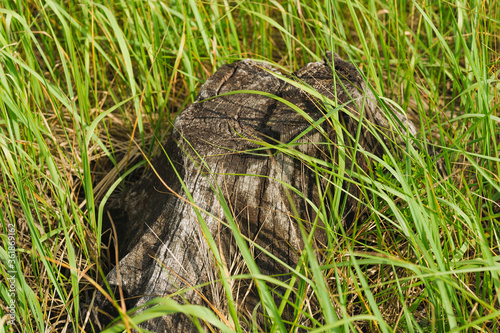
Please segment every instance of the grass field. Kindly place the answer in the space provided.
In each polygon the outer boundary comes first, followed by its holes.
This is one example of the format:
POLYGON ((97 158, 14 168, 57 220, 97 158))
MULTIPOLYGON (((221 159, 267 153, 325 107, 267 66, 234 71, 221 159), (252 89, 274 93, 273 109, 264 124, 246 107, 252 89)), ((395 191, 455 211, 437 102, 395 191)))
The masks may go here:
MULTIPOLYGON (((103 206, 113 188, 123 192, 125 173, 143 161, 137 144, 149 157, 169 134, 174 116, 193 101, 201 84, 223 64, 246 58, 260 59, 292 71, 321 58, 326 50, 335 51, 361 69, 377 94, 391 100, 419 125, 418 144, 437 150, 447 172, 440 174, 429 155, 410 149, 402 160, 387 154, 362 186, 372 199, 364 203, 370 217, 346 232, 331 220, 331 247, 322 254, 322 263, 307 255, 300 272, 311 279, 298 285, 323 296, 321 320, 310 320, 309 332, 367 331, 372 332, 498 332, 500 328, 500 95, 500 7, 497 1, 429 1, 425 0, 315 1, 201 1, 45 0, 0 1, 0 218, 1 225, 0 332, 63 332, 71 327, 77 332, 87 313, 79 310, 89 282, 102 280, 102 268, 109 267, 105 244, 101 244, 103 206)), ((212 312, 222 331, 243 331, 238 322, 228 326, 212 312)), ((280 331, 281 318, 275 316, 272 331, 280 331)), ((307 309, 296 304, 299 314, 307 317, 307 309)), ((132 327, 141 319, 130 318, 132 327)), ((298 325, 287 325, 293 332, 298 325)), ((160 303, 167 311, 169 303, 160 303)))

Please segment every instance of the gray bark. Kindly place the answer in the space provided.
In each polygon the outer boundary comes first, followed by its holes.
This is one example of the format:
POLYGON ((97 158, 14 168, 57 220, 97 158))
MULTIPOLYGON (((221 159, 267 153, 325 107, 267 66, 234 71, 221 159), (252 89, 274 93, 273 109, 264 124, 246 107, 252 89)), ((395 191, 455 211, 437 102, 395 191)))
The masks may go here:
MULTIPOLYGON (((311 125, 305 118, 288 106, 272 98, 254 94, 219 95, 236 90, 254 90, 266 92, 285 99, 303 110, 316 122, 329 110, 322 101, 273 75, 276 71, 268 66, 245 60, 221 67, 202 87, 195 103, 180 113, 174 124, 174 133, 164 149, 170 160, 162 152, 153 165, 158 174, 150 171, 132 188, 123 200, 122 211, 113 218, 119 229, 122 259, 119 263, 122 288, 130 299, 127 306, 138 306, 157 296, 168 296, 189 284, 193 286, 219 278, 212 254, 202 233, 199 222, 191 205, 174 194, 188 198, 181 186, 180 177, 193 197, 195 204, 203 211, 202 216, 211 234, 218 242, 231 274, 247 272, 244 267, 231 265, 240 258, 231 233, 221 222, 226 220, 213 189, 218 183, 231 207, 242 234, 267 249, 270 253, 291 266, 295 266, 304 245, 296 219, 301 219, 307 229, 315 217, 315 212, 301 196, 288 191, 300 216, 294 214, 282 182, 291 185, 315 203, 319 204, 318 183, 313 171, 299 159, 270 148, 264 150, 259 142, 272 143, 289 143, 311 125)), ((354 66, 333 55, 328 52, 324 61, 310 64, 291 75, 293 79, 306 84, 338 104, 347 104, 346 110, 339 113, 340 122, 355 137, 359 122, 348 114, 360 115, 397 141, 385 113, 379 107, 375 98, 354 66)), ((326 146, 327 139, 336 142, 337 136, 329 121, 321 123, 322 131, 314 129, 296 141, 293 148, 306 155, 334 162, 338 152, 335 145, 326 146)), ((195 331, 189 318, 182 315, 168 315, 145 323, 140 326, 155 332, 195 331)), ((244 297, 250 285, 234 283, 242 317, 251 313, 259 300, 254 290, 244 297)), ((261 272, 270 275, 287 273, 286 268, 254 248, 254 256, 261 272)), ((348 224, 347 214, 355 215, 360 195, 358 188, 344 182, 348 206, 340 223, 348 224)), ((382 151, 380 145, 366 129, 361 130, 360 144, 362 149, 379 155, 382 151)), ((211 302, 225 312, 225 306, 218 296, 222 291, 218 282, 199 290, 211 302)), ((175 299, 182 303, 205 304, 198 292, 188 291, 175 299)), ((327 240, 321 220, 315 233, 314 246, 320 248, 326 246, 327 240)), ((403 125, 414 134, 415 130, 404 115, 393 112, 403 125)), ((116 267, 108 275, 109 284, 118 285, 116 267)), ((362 169, 368 167, 365 157, 360 154, 357 163, 362 169)), ((351 162, 348 155, 346 169, 350 168, 351 162)), ((320 186, 325 186, 326 181, 319 181, 320 186)))

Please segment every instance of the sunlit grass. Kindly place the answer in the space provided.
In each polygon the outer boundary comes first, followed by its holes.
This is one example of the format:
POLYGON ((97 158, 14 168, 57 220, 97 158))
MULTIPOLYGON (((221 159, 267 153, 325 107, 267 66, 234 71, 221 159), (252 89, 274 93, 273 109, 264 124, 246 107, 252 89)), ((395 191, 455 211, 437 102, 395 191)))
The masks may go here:
MULTIPOLYGON (((157 143, 168 137, 172 119, 181 109, 192 103, 201 84, 223 64, 246 58, 258 59, 292 71, 323 56, 325 50, 333 50, 362 69, 377 96, 390 99, 420 126, 420 133, 403 152, 374 159, 371 175, 349 170, 366 196, 360 199, 368 218, 343 231, 336 216, 327 214, 323 206, 316 208, 329 233, 329 247, 319 255, 308 242, 288 284, 272 277, 260 277, 246 246, 247 240, 236 238, 249 271, 258 282, 265 308, 274 325, 268 330, 297 329, 300 319, 308 318, 310 332, 355 330, 417 332, 498 331, 500 326, 499 231, 500 207, 499 52, 498 44, 500 11, 496 2, 352 1, 229 2, 89 1, 0 1, 0 216, 2 227, 0 302, 0 332, 43 332, 71 327, 76 331, 87 318, 81 306, 89 280, 102 280, 101 265, 110 265, 105 244, 100 244, 104 210, 101 204, 113 188, 121 188, 127 172, 143 159, 133 140, 149 155, 159 150, 157 143), (15 326, 7 325, 9 297, 8 224, 16 224, 15 300, 16 304, 15 326), (297 323, 284 323, 279 316, 288 300, 297 312, 297 323), (312 316, 305 305, 312 292, 318 295, 322 316, 312 316), (273 284, 287 289, 282 304, 270 302, 273 284), (441 174, 434 161, 440 157, 447 172, 441 174), (435 149, 436 157, 426 152, 435 149)), ((225 287, 230 309, 223 319, 209 308, 182 306, 160 298, 153 307, 132 316, 129 328, 142 320, 173 311, 189 313, 224 331, 244 331, 236 319, 235 305, 228 288, 231 280, 249 276, 229 277, 221 270, 219 277, 225 287)), ((339 167, 304 159, 334 189, 345 176, 339 167)), ((325 193, 323 198, 342 211, 344 202, 325 193)), ((225 210, 227 224, 235 226, 229 209, 225 210)), ((294 154, 292 147, 280 147, 283 153, 294 154)), ((128 326, 110 329, 118 332, 128 326)))

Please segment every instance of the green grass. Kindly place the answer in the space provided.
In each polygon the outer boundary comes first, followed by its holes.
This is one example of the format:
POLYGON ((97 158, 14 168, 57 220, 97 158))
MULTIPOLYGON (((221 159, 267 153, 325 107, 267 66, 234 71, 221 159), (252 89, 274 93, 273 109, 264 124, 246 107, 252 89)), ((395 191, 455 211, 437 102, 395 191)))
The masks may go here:
MULTIPOLYGON (((284 331, 285 325, 279 316, 287 300, 294 300, 298 318, 309 318, 309 332, 337 331, 428 332, 499 331, 500 319, 500 201, 499 26, 500 8, 496 1, 288 1, 178 1, 0 1, 0 209, 1 235, 0 332, 59 332, 86 319, 80 307, 88 282, 101 279, 101 265, 109 264, 105 244, 101 244, 103 201, 141 159, 133 140, 149 155, 158 149, 156 140, 168 137, 173 117, 193 101, 201 84, 223 64, 246 58, 262 60, 293 71, 322 57, 325 49, 333 50, 361 68, 377 94, 391 100, 421 126, 417 144, 438 148, 448 175, 442 176, 428 155, 409 148, 402 159, 389 154, 375 162, 371 175, 358 175, 359 185, 371 200, 360 199, 370 218, 347 231, 339 227, 338 219, 316 206, 329 234, 329 248, 319 253, 306 242, 305 251, 288 284, 260 276, 243 239, 237 239, 247 266, 260 288, 264 310, 275 323, 268 331, 284 331), (6 324, 9 299, 8 224, 16 225, 15 297, 16 317, 14 326, 6 324), (312 317, 305 304, 312 290, 319 298, 321 315, 312 317), (270 302, 273 284, 281 284, 288 291, 281 305, 270 302)), ((131 326, 148 317, 177 310, 201 318, 224 331, 244 331, 241 327, 207 308, 175 304, 167 299, 158 299, 155 306, 130 319, 131 326)), ((345 175, 332 165, 304 158, 334 188, 345 175)), ((341 210, 343 203, 325 193, 325 199, 341 210)), ((226 206, 227 221, 234 226, 234 220, 226 206)), ((223 282, 244 277, 228 277, 221 271, 223 282)), ((226 291, 230 307, 235 303, 226 291)))

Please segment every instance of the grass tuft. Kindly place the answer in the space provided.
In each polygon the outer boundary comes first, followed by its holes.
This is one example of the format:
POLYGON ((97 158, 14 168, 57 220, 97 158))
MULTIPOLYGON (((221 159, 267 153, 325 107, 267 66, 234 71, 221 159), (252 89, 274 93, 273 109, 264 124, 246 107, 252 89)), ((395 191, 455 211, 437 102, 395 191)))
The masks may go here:
MULTIPOLYGON (((224 286, 221 303, 228 304, 228 315, 203 307, 176 304, 170 299, 155 299, 155 306, 142 312, 131 311, 125 324, 132 328, 143 320, 171 312, 184 312, 224 332, 260 331, 250 316, 246 325, 237 322, 237 306, 231 292, 239 280, 253 278, 262 296, 261 310, 274 322, 266 331, 342 331, 423 332, 499 331, 500 319, 500 202, 499 25, 500 9, 495 1, 312 1, 142 1, 0 0, 0 243, 0 332, 49 332, 80 331, 82 323, 90 327, 81 303, 90 296, 89 282, 102 281, 102 270, 113 263, 102 235, 103 204, 115 189, 127 186, 129 172, 143 164, 138 144, 148 157, 160 150, 156 143, 168 137, 174 116, 193 101, 201 84, 223 64, 249 57, 292 70, 321 58, 326 50, 333 50, 362 69, 375 94, 403 111, 419 125, 419 134, 400 157, 388 153, 382 158, 373 157, 372 174, 357 174, 358 186, 365 195, 359 201, 368 218, 347 230, 339 229, 338 216, 328 217, 324 207, 315 207, 328 231, 329 247, 317 254, 304 233, 305 249, 288 285, 273 277, 261 277, 243 238, 237 238, 248 273, 230 277, 222 268, 219 276, 224 286), (294 307, 296 322, 284 323, 280 316, 286 303, 294 307), (280 305, 273 302, 273 289, 278 284, 286 290, 280 305), (317 296, 322 314, 310 313, 309 302, 317 296), (15 304, 15 317, 11 321, 9 304, 15 304), (411 147, 420 146, 435 154, 419 152, 411 147)), ((343 182, 339 169, 298 155, 333 189, 343 182)), ((324 193, 324 198, 340 211, 345 203, 324 193)), ((239 237, 229 207, 225 206, 226 219, 239 237)), ((115 326, 107 332, 119 332, 128 326, 115 326)))

